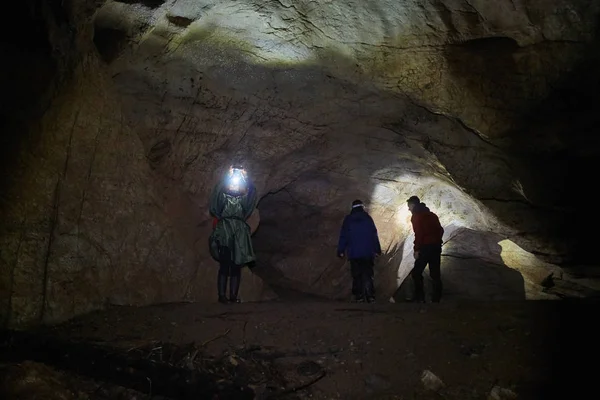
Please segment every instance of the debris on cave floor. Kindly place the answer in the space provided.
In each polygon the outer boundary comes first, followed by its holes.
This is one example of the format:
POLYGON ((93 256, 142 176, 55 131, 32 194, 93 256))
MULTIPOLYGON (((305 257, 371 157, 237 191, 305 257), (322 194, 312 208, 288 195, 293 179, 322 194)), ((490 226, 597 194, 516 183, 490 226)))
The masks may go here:
MULTIPOLYGON (((62 371, 44 364, 30 361, 26 361, 18 363, 0 365, 0 398, 26 400, 32 399, 49 400, 118 400, 149 399, 148 395, 141 392, 107 382, 101 382, 70 372, 62 371)), ((165 397, 152 395, 151 400, 169 400, 165 397)))
POLYGON ((51 392, 57 398, 87 398, 100 399, 117 395, 123 398, 151 397, 157 399, 195 399, 199 398, 243 400, 259 398, 272 399, 290 396, 316 383, 326 375, 325 369, 317 363, 304 359, 310 355, 302 351, 283 351, 256 346, 238 346, 222 353, 219 357, 207 356, 203 350, 208 343, 226 335, 229 331, 201 344, 191 343, 182 345, 153 341, 145 341, 129 348, 97 342, 73 341, 23 332, 7 332, 2 337, 3 358, 14 361, 3 368, 2 398, 25 398, 36 391, 44 397, 51 392), (17 359, 35 360, 56 366, 66 372, 59 372, 42 363, 28 361, 14 363, 17 359), (94 388, 89 379, 101 380, 108 384, 94 388), (82 376, 82 382, 78 384, 72 373, 82 376), (300 360, 292 363, 279 361, 286 358, 300 360), (85 390, 91 386, 93 396, 87 396, 85 390))
POLYGON ((233 305, 181 303, 141 307, 115 307, 80 317, 59 325, 26 332, 9 332, 0 343, 0 360, 3 364, 4 398, 9 399, 204 399, 462 399, 539 399, 554 395, 575 396, 586 391, 586 371, 571 368, 597 356, 597 329, 592 317, 597 311, 597 303, 560 301, 494 302, 489 303, 448 302, 440 304, 348 304, 337 302, 298 302, 246 303, 233 305))

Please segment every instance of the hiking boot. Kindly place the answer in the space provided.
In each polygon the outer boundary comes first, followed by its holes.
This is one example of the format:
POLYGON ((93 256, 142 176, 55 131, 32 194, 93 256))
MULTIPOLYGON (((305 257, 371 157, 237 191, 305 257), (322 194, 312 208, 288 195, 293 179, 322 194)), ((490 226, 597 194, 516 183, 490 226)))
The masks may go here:
POLYGON ((218 301, 221 303, 227 303, 226 293, 227 283, 228 278, 226 275, 222 274, 218 274, 217 285, 218 297, 218 301))
POLYGON ((417 297, 413 297, 408 299, 408 302, 415 303, 426 303, 425 299, 417 297))
POLYGON ((369 297, 367 300, 368 303, 373 303, 375 302, 375 298, 373 297, 369 297))
POLYGON ((238 295, 240 286, 241 276, 231 276, 230 279, 230 291, 229 302, 232 303, 239 303, 238 295))
POLYGON ((351 303, 356 303, 365 301, 364 300, 364 298, 360 296, 354 295, 351 298, 351 303))

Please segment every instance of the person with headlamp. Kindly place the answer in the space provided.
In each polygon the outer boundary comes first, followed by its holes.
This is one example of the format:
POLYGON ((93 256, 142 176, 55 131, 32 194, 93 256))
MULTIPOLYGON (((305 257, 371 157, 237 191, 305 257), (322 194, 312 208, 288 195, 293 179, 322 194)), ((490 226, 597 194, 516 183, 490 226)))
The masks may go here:
POLYGON ((247 222, 257 205, 257 195, 255 187, 242 166, 232 166, 222 180, 214 187, 211 195, 209 209, 213 218, 213 230, 209 239, 209 246, 212 257, 219 262, 219 269, 217 279, 218 301, 222 303, 230 302, 235 303, 240 303, 238 295, 241 281, 241 270, 243 266, 255 262, 255 255, 251 238, 251 229, 247 222), (229 279, 229 298, 226 297, 226 291, 229 279))

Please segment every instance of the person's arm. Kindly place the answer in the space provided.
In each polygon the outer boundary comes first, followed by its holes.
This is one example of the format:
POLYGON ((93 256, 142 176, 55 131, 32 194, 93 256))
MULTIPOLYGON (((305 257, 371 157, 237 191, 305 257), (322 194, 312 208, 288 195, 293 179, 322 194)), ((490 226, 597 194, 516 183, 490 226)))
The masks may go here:
POLYGON ((372 229, 372 233, 374 241, 375 251, 376 255, 381 255, 382 251, 381 252, 381 247, 377 229, 373 219, 371 216, 372 229))
POLYGON ((423 237, 424 233, 422 225, 422 221, 421 214, 417 214, 412 217, 411 221, 413 226, 414 236, 415 236, 414 240, 414 244, 413 248, 414 252, 418 252, 423 242, 423 237))
POLYGON ((344 218, 344 219, 340 232, 337 249, 337 253, 339 257, 341 257, 345 254, 348 243, 347 232, 347 218, 344 218))

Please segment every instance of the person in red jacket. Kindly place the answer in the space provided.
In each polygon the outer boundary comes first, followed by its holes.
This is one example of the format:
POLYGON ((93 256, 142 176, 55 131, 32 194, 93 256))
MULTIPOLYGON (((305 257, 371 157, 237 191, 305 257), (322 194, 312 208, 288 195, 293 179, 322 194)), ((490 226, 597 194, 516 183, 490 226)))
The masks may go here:
POLYGON ((417 302, 425 302, 425 297, 423 279, 423 273, 425 268, 429 263, 429 270, 433 283, 431 300, 434 302, 440 302, 443 287, 441 277, 441 255, 444 230, 440 223, 438 216, 434 213, 416 196, 412 196, 407 201, 408 207, 412 214, 411 221, 415 237, 414 242, 414 253, 415 263, 411 273, 415 289, 415 295, 413 300, 417 302))

